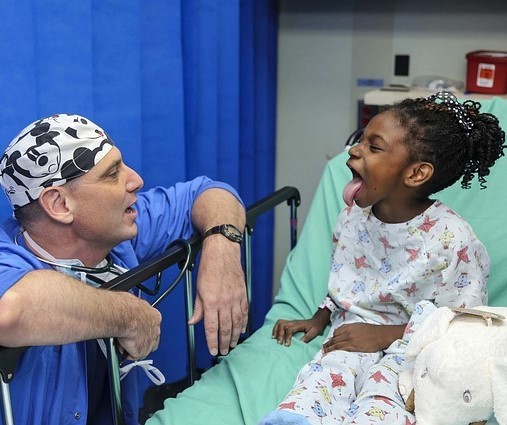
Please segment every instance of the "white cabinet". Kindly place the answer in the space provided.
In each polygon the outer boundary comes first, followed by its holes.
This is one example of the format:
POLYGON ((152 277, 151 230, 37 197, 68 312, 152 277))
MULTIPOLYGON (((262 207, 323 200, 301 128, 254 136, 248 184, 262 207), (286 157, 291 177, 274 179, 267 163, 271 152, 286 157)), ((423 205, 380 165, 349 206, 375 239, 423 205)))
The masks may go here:
MULTIPOLYGON (((427 97, 436 91, 430 91, 428 90, 411 88, 409 91, 399 91, 383 90, 379 89, 367 92, 364 96, 364 105, 380 106, 389 104, 408 98, 427 97)), ((461 101, 469 99, 480 102, 482 100, 490 99, 496 96, 507 99, 507 94, 501 95, 482 94, 474 93, 467 93, 467 94, 459 92, 460 93, 455 93, 456 97, 461 101)))

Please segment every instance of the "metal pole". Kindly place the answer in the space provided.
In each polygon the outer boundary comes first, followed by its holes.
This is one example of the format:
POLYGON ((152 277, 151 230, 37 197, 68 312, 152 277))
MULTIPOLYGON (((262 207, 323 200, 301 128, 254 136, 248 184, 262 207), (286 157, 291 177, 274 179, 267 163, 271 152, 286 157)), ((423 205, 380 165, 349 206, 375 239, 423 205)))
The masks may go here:
POLYGON ((297 203, 296 199, 292 198, 290 202, 290 231, 291 249, 292 249, 296 246, 297 242, 297 229, 298 225, 297 210, 297 203))
POLYGON ((121 397, 121 389, 119 367, 119 361, 116 348, 113 338, 104 339, 106 346, 108 368, 108 372, 110 391, 111 403, 113 420, 113 424, 118 425, 123 425, 125 424, 124 420, 121 397))
POLYGON ((1 383, 1 387, 3 407, 3 417, 4 425, 14 425, 12 413, 12 407, 10 395, 9 385, 2 380, 1 383))
MULTIPOLYGON (((195 382, 196 378, 195 351, 195 344, 194 325, 187 325, 187 332, 188 344, 187 348, 188 352, 189 372, 190 386, 195 382)), ((187 269, 185 273, 185 287, 186 309, 187 321, 190 320, 193 313, 193 298, 192 275, 192 270, 187 269)))
MULTIPOLYGON (((249 231, 244 231, 244 242, 245 264, 245 268, 247 297, 249 316, 251 315, 250 304, 251 306, 252 288, 252 275, 251 260, 252 262, 251 237, 249 231)), ((247 334, 250 335, 251 333, 251 317, 249 318, 247 325, 247 334)))

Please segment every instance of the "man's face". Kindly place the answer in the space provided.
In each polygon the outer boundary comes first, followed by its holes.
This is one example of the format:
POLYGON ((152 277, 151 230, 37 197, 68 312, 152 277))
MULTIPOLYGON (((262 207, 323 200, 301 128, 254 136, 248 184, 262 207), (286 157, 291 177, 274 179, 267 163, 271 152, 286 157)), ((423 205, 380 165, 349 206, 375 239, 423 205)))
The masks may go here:
POLYGON ((137 216, 137 211, 132 207, 136 200, 135 192, 142 187, 143 181, 137 173, 123 163, 120 151, 115 146, 113 149, 87 173, 69 182, 69 197, 73 215, 72 227, 78 240, 84 242, 86 246, 109 250, 119 243, 132 238, 137 235, 137 226, 134 221, 137 216))

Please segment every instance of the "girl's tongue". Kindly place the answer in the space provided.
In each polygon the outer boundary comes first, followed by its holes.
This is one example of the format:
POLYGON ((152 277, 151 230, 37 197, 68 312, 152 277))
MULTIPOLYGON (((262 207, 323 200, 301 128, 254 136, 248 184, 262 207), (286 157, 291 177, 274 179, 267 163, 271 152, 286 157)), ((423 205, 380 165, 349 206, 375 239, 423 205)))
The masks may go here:
POLYGON ((351 206, 358 193, 362 187, 363 183, 363 180, 359 177, 354 177, 345 187, 342 194, 344 202, 345 202, 347 206, 351 206))

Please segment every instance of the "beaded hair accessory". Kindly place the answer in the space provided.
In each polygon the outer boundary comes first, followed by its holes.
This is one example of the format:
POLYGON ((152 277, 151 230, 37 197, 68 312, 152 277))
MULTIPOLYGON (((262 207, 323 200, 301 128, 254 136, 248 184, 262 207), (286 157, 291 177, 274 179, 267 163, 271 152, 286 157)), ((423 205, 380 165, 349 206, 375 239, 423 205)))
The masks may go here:
POLYGON ((466 131, 467 136, 473 127, 473 122, 469 116, 468 112, 466 107, 459 103, 455 95, 449 92, 441 91, 437 93, 428 97, 427 100, 435 103, 439 103, 444 105, 455 115, 459 122, 462 128, 466 131))

